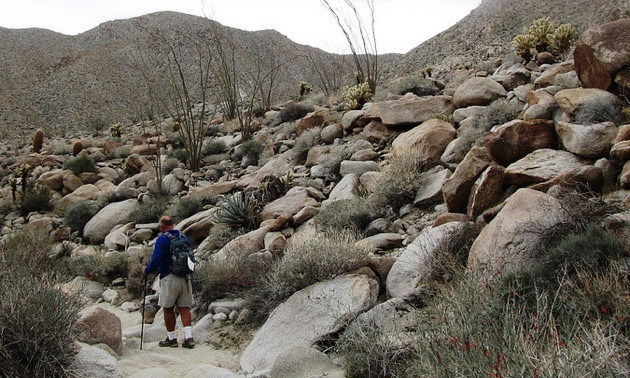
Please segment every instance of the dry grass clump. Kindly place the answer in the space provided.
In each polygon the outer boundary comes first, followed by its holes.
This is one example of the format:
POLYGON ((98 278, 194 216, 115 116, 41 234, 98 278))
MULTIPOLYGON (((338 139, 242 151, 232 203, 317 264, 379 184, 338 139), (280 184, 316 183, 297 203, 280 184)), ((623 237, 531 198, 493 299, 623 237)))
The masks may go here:
POLYGON ((337 232, 298 234, 290 239, 286 249, 284 255, 271 262, 269 266, 264 268, 265 274, 259 275, 259 279, 245 294, 254 312, 253 321, 257 323, 265 320, 274 308, 296 292, 313 284, 331 279, 341 274, 355 270, 367 264, 368 258, 367 251, 354 245, 357 240, 356 233, 338 230, 337 232))

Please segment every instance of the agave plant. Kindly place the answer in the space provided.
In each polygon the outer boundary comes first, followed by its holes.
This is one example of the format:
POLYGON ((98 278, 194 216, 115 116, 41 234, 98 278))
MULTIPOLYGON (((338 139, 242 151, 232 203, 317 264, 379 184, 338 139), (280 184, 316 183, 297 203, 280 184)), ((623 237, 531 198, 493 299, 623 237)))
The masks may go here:
POLYGON ((245 227, 249 229, 254 229, 259 225, 260 207, 257 200, 252 195, 241 192, 237 192, 225 198, 225 201, 219 210, 214 215, 215 221, 235 227, 245 227))

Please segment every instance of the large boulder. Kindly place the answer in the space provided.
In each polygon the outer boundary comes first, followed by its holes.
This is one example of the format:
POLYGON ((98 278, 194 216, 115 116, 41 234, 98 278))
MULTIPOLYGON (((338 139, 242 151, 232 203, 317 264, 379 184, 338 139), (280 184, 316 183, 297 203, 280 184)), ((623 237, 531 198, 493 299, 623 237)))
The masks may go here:
POLYGON ((472 222, 450 222, 437 227, 427 227, 420 234, 401 254, 391 268, 387 276, 386 289, 388 296, 392 298, 415 299, 421 298, 425 295, 433 276, 435 269, 439 267, 437 263, 444 255, 456 255, 462 245, 474 235, 471 231, 474 229, 472 222))
POLYGON ((101 209, 85 226, 83 232, 85 238, 92 244, 101 244, 113 228, 115 225, 128 223, 131 220, 130 217, 131 212, 139 207, 140 203, 135 199, 124 200, 126 201, 115 202, 110 204, 101 209))
POLYGON ((89 345, 84 343, 77 343, 78 347, 78 352, 74 359, 73 368, 78 377, 103 378, 121 378, 125 377, 124 373, 117 359, 108 353, 107 351, 96 346, 89 345))
POLYGON ((122 339, 122 324, 120 319, 114 314, 101 307, 91 307, 84 310, 79 314, 79 318, 75 326, 78 340, 91 345, 102 343, 107 345, 118 354, 122 355, 124 345, 122 339))
POLYGON ((452 114, 456 108, 455 107, 450 96, 419 97, 411 93, 408 93, 399 99, 374 103, 366 112, 364 117, 370 119, 380 119, 383 124, 387 126, 406 126, 417 125, 441 114, 446 115, 452 114))
POLYGON ((457 132, 451 123, 435 119, 431 119, 412 129, 399 135, 392 143, 392 154, 397 154, 412 153, 419 156, 420 160, 434 161, 438 161, 449 143, 457 137, 457 132))
POLYGON ((599 25, 589 29, 583 33, 576 45, 574 52, 575 69, 584 87, 606 90, 610 89, 614 82, 626 88, 630 87, 630 82, 617 80, 617 75, 630 68, 630 40, 628 36, 630 32, 630 18, 624 18, 619 20, 599 25))
POLYGON ((293 187, 282 197, 266 205, 261 212, 261 220, 263 221, 276 218, 283 214, 289 214, 294 215, 304 208, 308 206, 316 207, 319 206, 318 201, 313 196, 313 190, 305 187, 293 187))
POLYGON ((580 156, 592 158, 604 157, 608 155, 613 144, 613 139, 617 136, 618 127, 612 122, 606 122, 588 125, 582 125, 558 121, 556 124, 556 130, 562 144, 566 150, 580 156))
POLYGON ((449 212, 460 213, 466 213, 467 209, 470 192, 478 177, 485 171, 488 166, 496 164, 486 148, 474 146, 468 153, 464 159, 457 167, 453 174, 443 182, 442 189, 443 198, 449 212))
POLYGON ((557 148, 558 140, 554 127, 554 122, 549 120, 538 119, 527 121, 515 120, 507 123, 495 129, 484 137, 484 143, 488 151, 498 163, 506 166, 522 158, 528 154, 538 149, 547 148, 557 148))
POLYGON ((321 128, 328 125, 335 123, 335 118, 329 109, 325 108, 320 108, 310 113, 309 113, 299 121, 297 125, 296 130, 298 136, 307 130, 314 128, 321 128))
POLYGON ((557 92, 554 96, 559 107, 568 115, 572 117, 587 106, 601 106, 598 104, 610 104, 611 107, 617 107, 621 105, 619 99, 613 94, 604 90, 592 88, 574 88, 570 89, 564 89, 557 92))
POLYGON ((544 149, 539 149, 529 154, 523 158, 509 165, 505 171, 506 180, 511 184, 519 186, 525 186, 546 181, 577 168, 584 166, 584 163, 575 155, 567 151, 562 150, 544 149))
POLYGON ((317 342, 341 330, 346 322, 374 306, 377 300, 379 289, 379 285, 375 280, 364 275, 343 275, 332 280, 314 284, 294 294, 274 310, 267 321, 258 331, 251 342, 241 356, 241 366, 243 370, 250 373, 271 368, 279 356, 297 347, 311 347, 317 342))
POLYGON ((495 80, 485 77, 474 77, 467 80, 456 89, 452 99, 457 108, 462 108, 477 105, 488 105, 494 101, 507 95, 507 92, 504 87, 495 80))
POLYGON ((572 222, 571 218, 558 199, 548 194, 530 189, 519 189, 508 199, 499 213, 482 231, 474 242, 470 250, 468 260, 468 270, 481 274, 481 278, 491 283, 495 278, 523 271, 535 269, 546 246, 545 241, 556 226, 572 222))

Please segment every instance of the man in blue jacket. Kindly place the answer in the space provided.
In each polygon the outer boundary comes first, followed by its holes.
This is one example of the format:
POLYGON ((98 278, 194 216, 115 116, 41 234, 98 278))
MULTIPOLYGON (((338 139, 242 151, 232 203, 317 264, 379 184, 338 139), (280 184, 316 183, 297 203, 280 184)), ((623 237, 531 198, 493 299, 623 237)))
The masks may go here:
POLYGON ((179 236, 181 231, 174 229, 174 225, 172 219, 168 216, 162 216, 159 221, 159 230, 161 234, 156 240, 152 257, 150 261, 142 271, 144 275, 159 270, 160 278, 160 289, 158 305, 163 308, 165 325, 167 330, 167 338, 159 343, 159 347, 178 347, 178 343, 175 330, 176 324, 176 318, 174 307, 177 306, 180 312, 185 336, 182 346, 186 348, 193 348, 195 344, 192 336, 191 317, 190 307, 194 304, 191 281, 188 277, 172 274, 170 268, 171 261, 170 242, 169 233, 173 236, 179 236))

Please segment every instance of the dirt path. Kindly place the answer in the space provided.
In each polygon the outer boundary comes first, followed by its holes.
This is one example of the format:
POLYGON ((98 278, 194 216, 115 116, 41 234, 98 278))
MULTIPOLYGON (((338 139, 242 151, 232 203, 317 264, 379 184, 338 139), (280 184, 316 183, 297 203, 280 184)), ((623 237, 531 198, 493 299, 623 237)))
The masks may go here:
MULTIPOLYGON (((158 341, 144 342, 142 351, 139 347, 140 343, 139 337, 126 340, 126 344, 123 356, 118 359, 125 377, 141 378, 179 377, 207 376, 211 372, 217 377, 245 377, 240 370, 240 355, 245 345, 238 343, 224 343, 220 341, 228 331, 213 331, 210 335, 211 342, 197 343, 194 349, 187 349, 182 347, 174 348, 159 347, 158 341), (217 348, 214 344, 218 344, 228 347, 217 348)), ((105 309, 115 314, 121 321, 124 336, 127 330, 136 329, 141 325, 142 317, 140 312, 134 312, 128 313, 115 306, 105 302, 94 305, 105 309)), ((150 326, 145 324, 145 330, 150 326)), ((177 333, 182 333, 181 328, 177 333)))

